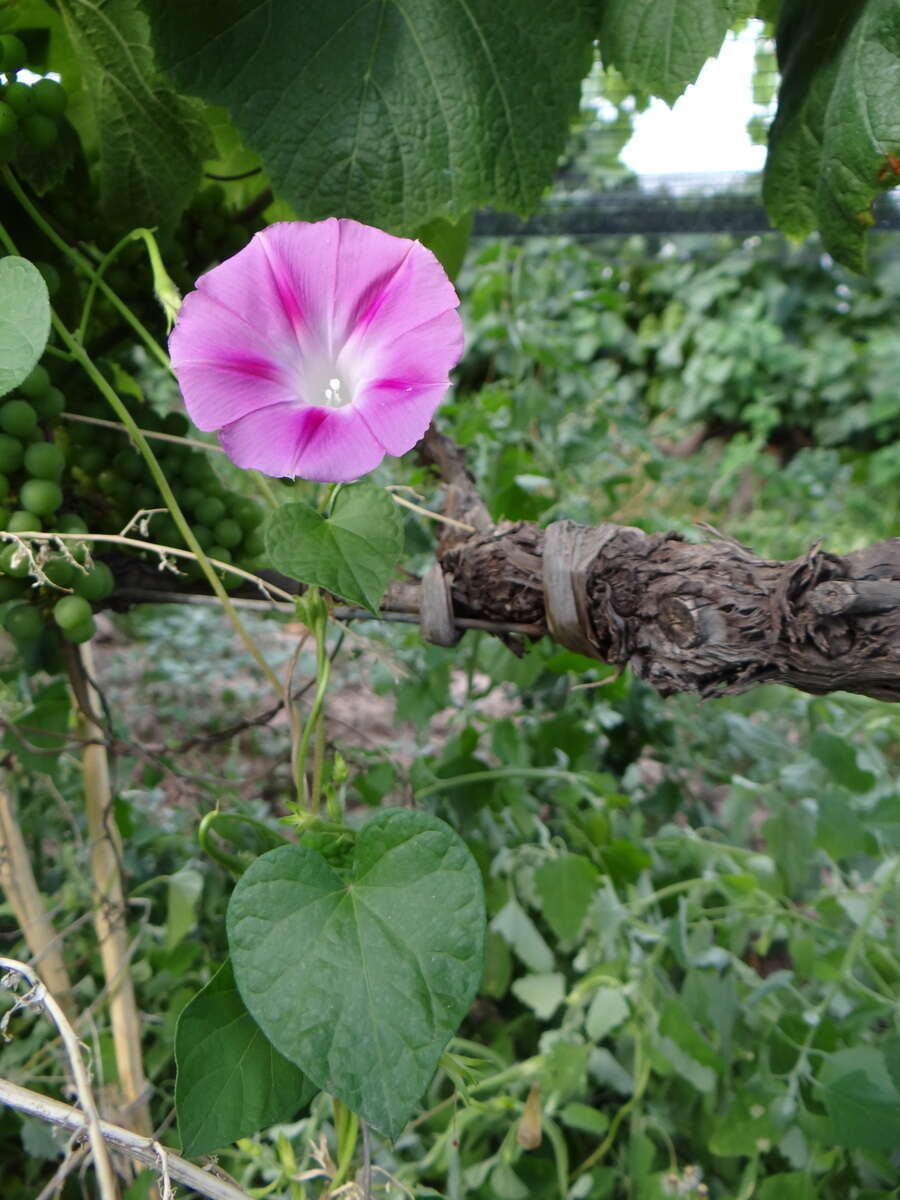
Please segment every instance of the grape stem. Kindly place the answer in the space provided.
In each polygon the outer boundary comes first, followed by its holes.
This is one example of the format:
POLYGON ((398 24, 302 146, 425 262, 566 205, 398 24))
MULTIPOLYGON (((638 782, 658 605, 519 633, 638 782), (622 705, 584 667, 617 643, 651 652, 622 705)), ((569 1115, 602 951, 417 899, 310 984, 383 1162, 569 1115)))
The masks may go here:
MULTIPOLYGON (((0 174, 19 203, 40 230, 74 266, 78 271, 92 281, 96 280, 97 287, 119 314, 134 330, 152 355, 167 371, 171 371, 171 364, 164 349, 131 310, 99 275, 86 256, 66 242, 54 229, 30 200, 9 168, 4 165, 0 174)), ((6 235, 3 240, 11 245, 6 235)), ((13 247, 12 253, 18 253, 13 247)))

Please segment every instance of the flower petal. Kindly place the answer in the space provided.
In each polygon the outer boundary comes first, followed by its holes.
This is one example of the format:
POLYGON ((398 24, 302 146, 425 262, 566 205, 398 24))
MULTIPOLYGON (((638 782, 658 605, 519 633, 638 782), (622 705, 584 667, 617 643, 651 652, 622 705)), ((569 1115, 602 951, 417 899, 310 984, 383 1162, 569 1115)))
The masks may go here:
POLYGON ((334 325, 336 333, 347 346, 348 352, 365 354, 370 348, 388 343, 405 333, 458 306, 460 299, 435 256, 420 243, 393 237, 350 220, 342 220, 340 250, 338 261, 334 325))
POLYGON ((449 389, 447 381, 430 384, 400 386, 400 381, 387 379, 370 383, 363 388, 354 406, 387 453, 398 456, 407 452, 423 437, 435 411, 449 389))
POLYGON ((287 372, 273 357, 266 341, 231 314, 210 303, 202 293, 194 292, 185 298, 170 343, 171 362, 180 385, 189 416, 199 429, 214 430, 251 412, 295 397, 287 372))
POLYGON ((310 480, 326 482, 345 482, 353 480, 374 469, 384 457, 384 449, 373 436, 364 419, 350 407, 334 410, 317 407, 299 408, 286 404, 273 406, 247 415, 220 430, 219 439, 224 450, 238 466, 257 469, 272 476, 283 477, 298 475, 310 480))

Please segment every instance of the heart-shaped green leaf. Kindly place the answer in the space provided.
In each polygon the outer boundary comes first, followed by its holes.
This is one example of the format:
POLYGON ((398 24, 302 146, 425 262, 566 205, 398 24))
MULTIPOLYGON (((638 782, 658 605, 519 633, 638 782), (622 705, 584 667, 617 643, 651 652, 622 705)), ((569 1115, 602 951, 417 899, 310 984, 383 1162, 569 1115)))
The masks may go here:
POLYGON ((397 507, 384 489, 368 484, 358 484, 340 489, 331 513, 327 518, 305 503, 293 503, 282 506, 272 514, 266 533, 266 546, 270 562, 276 569, 301 582, 314 585, 375 612, 403 548, 403 523, 397 507))
POLYGON ((277 1122, 292 1120, 317 1091, 299 1069, 274 1049, 245 1008, 235 984, 231 963, 226 961, 213 978, 184 1008, 177 1023, 175 1045, 177 1068, 175 1104, 184 1153, 191 1157, 211 1152, 277 1122))
POLYGON ((50 327, 50 309, 48 292, 43 277, 34 265, 21 257, 11 256, 0 259, 0 396, 4 395, 24 381, 37 363, 46 345, 50 327))
POLYGON ((480 870, 463 842, 445 823, 429 814, 407 810, 383 810, 358 834, 352 871, 344 878, 312 850, 302 846, 284 846, 262 855, 239 880, 228 908, 228 934, 236 980, 246 1007, 273 1044, 311 1079, 388 1137, 398 1137, 433 1075, 442 1052, 469 1007, 481 976, 485 916, 480 870))

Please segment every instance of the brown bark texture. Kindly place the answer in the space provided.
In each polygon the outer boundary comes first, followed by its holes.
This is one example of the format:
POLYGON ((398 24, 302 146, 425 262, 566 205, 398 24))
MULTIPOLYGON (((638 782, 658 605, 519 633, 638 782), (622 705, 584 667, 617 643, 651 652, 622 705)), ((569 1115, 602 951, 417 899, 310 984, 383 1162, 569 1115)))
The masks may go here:
POLYGON ((419 447, 420 458, 438 472, 447 486, 444 513, 472 525, 469 534, 446 526, 437 552, 453 615, 538 626, 571 648, 611 664, 629 668, 665 696, 683 691, 707 698, 742 692, 765 683, 781 683, 815 695, 844 690, 887 701, 900 701, 900 537, 844 555, 831 554, 814 545, 802 557, 789 561, 768 560, 708 527, 708 541, 692 543, 671 532, 653 533, 608 523, 588 528, 564 521, 545 529, 527 522, 492 524, 458 447, 432 427, 419 447))
MULTIPOLYGON (((606 524, 586 530, 582 535, 589 548, 584 562, 568 566, 578 623, 586 643, 576 647, 605 662, 628 667, 666 696, 680 691, 710 697, 741 692, 764 683, 782 683, 814 695, 843 690, 891 701, 900 701, 900 537, 840 557, 813 546, 805 556, 786 562, 761 558, 745 547, 719 535, 704 543, 689 543, 673 533, 648 534, 636 528, 606 524)), ((492 621, 553 625, 546 603, 545 529, 529 523, 508 523, 443 545, 440 556, 456 615, 475 615, 492 621)))

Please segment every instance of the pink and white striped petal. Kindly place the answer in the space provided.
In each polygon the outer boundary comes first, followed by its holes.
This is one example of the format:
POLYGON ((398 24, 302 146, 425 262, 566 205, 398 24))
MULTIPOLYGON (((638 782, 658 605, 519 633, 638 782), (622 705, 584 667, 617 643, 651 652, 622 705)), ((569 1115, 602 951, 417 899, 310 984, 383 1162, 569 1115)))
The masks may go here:
POLYGON ((457 295, 434 256, 420 244, 347 220, 331 219, 317 223, 281 223, 261 231, 244 250, 198 279, 197 290, 185 299, 170 341, 171 358, 190 416, 201 429, 219 431, 222 445, 237 464, 273 474, 336 482, 356 479, 378 465, 385 453, 404 454, 422 435, 449 386, 448 373, 459 359, 463 343, 457 295))

